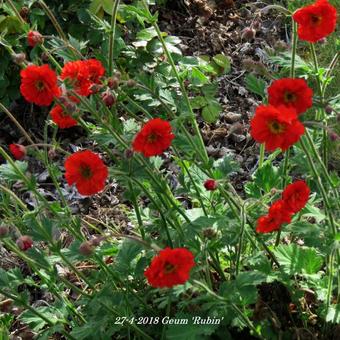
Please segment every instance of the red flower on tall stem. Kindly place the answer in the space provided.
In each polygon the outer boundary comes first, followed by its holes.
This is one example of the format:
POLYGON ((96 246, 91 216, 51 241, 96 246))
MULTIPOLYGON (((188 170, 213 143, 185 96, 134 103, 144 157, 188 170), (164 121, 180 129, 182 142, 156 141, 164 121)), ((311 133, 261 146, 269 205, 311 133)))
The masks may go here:
POLYGON ((256 229, 257 233, 268 233, 274 231, 280 230, 282 223, 291 223, 291 218, 293 213, 289 210, 288 210, 286 205, 283 200, 275 201, 269 209, 268 215, 262 216, 258 219, 256 229))
POLYGON ((284 190, 282 194, 282 198, 287 208, 288 209, 294 213, 296 213, 305 207, 305 206, 308 201, 310 193, 310 189, 306 183, 306 182, 302 180, 298 180, 293 183, 288 185, 284 190))
POLYGON ((144 274, 148 281, 150 285, 156 288, 162 288, 166 287, 170 288, 176 285, 183 284, 189 279, 190 275, 190 271, 195 264, 193 255, 190 251, 185 248, 178 248, 172 249, 168 247, 160 251, 158 255, 154 257, 149 267, 145 270, 144 274))
POLYGON ((20 72, 21 79, 21 83, 20 88, 21 93, 27 101, 35 104, 41 106, 48 106, 51 104, 55 97, 60 97, 61 91, 57 84, 57 76, 55 72, 51 69, 49 65, 46 64, 41 66, 32 65, 28 66, 20 72))
POLYGON ((171 143, 175 136, 172 132, 170 123, 159 118, 155 118, 147 122, 136 136, 132 144, 134 151, 141 152, 145 157, 149 157, 157 155, 161 155, 166 149, 170 147, 171 143))
POLYGON ((278 148, 286 150, 300 139, 304 132, 304 126, 297 118, 297 114, 295 110, 284 106, 275 107, 270 105, 266 106, 261 104, 257 108, 254 116, 250 123, 251 127, 251 134, 254 139, 255 140, 260 143, 265 143, 266 150, 273 151, 278 148))
POLYGON ((312 106, 312 102, 313 92, 311 88, 309 88, 305 80, 303 79, 285 78, 274 81, 268 89, 268 100, 270 105, 278 107, 282 105, 296 110, 297 114, 303 113, 312 106))
POLYGON ((65 112, 61 106, 59 105, 55 105, 50 112, 50 115, 53 121, 59 128, 63 129, 70 128, 77 125, 78 123, 69 113, 65 112))
POLYGON ((335 30, 336 26, 337 15, 336 8, 329 4, 328 0, 317 0, 314 4, 307 6, 301 8, 294 13, 292 17, 297 22, 298 26, 298 37, 302 40, 314 43, 323 38, 329 35, 335 30))
POLYGON ((108 176, 108 169, 104 163, 98 155, 88 150, 83 151, 79 151, 73 154, 66 159, 65 164, 65 177, 68 184, 71 185, 75 184, 78 191, 81 195, 88 196, 96 194, 104 189, 106 180, 108 176))

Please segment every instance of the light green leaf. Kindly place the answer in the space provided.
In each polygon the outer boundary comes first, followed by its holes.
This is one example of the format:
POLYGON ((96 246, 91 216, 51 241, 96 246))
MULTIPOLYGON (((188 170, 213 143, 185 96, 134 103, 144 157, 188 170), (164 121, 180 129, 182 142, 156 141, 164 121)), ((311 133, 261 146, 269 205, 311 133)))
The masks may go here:
POLYGON ((285 272, 291 275, 296 274, 315 274, 320 270, 324 260, 317 252, 314 248, 300 247, 295 244, 291 244, 289 245, 281 245, 277 247, 274 251, 274 253, 279 262, 282 266, 285 272))

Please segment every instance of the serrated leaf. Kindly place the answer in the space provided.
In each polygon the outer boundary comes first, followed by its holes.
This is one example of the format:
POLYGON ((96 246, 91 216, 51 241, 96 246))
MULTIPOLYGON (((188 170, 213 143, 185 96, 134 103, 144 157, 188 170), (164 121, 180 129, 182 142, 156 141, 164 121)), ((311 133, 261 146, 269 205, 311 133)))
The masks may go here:
MULTIPOLYGON (((13 166, 9 163, 5 163, 0 166, 0 178, 4 179, 5 180, 15 181, 20 180, 22 179, 13 166)), ((28 163, 25 161, 15 161, 15 164, 17 168, 19 168, 22 173, 26 172, 28 167, 28 163)))
POLYGON ((222 110, 222 106, 216 101, 210 101, 208 105, 203 108, 202 112, 202 116, 205 121, 209 123, 213 123, 216 122, 222 110))
POLYGON ((288 245, 281 245, 277 247, 274 251, 274 253, 279 262, 282 266, 285 272, 291 275, 296 274, 315 274, 320 270, 322 265, 324 261, 323 257, 317 254, 316 249, 306 247, 302 248, 295 244, 288 245))
POLYGON ((271 162, 265 162, 261 168, 258 168, 253 176, 254 180, 254 182, 257 186, 263 190, 268 193, 273 188, 278 185, 281 179, 278 167, 272 165, 271 162))
POLYGON ((224 74, 229 73, 231 69, 230 58, 222 54, 218 54, 214 56, 213 55, 212 59, 222 70, 222 74, 224 74))
POLYGON ((252 74, 248 74, 245 79, 246 87, 248 90, 256 94, 257 94, 263 98, 265 98, 266 94, 265 93, 266 83, 264 80, 257 78, 252 74))

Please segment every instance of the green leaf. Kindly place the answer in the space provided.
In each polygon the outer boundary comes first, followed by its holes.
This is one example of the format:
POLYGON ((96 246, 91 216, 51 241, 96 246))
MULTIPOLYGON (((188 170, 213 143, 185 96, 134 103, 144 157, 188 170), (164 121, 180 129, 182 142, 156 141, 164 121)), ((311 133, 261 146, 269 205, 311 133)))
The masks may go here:
MULTIPOLYGON (((0 178, 7 180, 14 181, 20 180, 22 179, 20 175, 16 172, 15 168, 9 163, 5 163, 0 166, 0 178)), ((15 161, 15 165, 19 168, 22 173, 26 172, 28 167, 28 163, 24 161, 15 161)))
POLYGON ((277 247, 274 251, 274 253, 279 262, 282 266, 285 272, 291 275, 296 274, 315 274, 320 270, 324 260, 319 254, 318 256, 316 249, 304 247, 305 248, 300 247, 295 244, 288 245, 281 245, 277 247))
POLYGON ((266 83, 264 80, 256 78, 253 74, 248 74, 245 79, 246 87, 248 90, 256 94, 257 94, 263 98, 265 98, 266 94, 265 93, 266 83))
POLYGON ((196 96, 190 100, 192 108, 195 109, 200 109, 205 106, 207 105, 207 101, 206 101, 205 97, 201 96, 196 96))
POLYGON ((261 189, 265 191, 266 193, 270 192, 270 190, 279 184, 280 180, 279 169, 271 164, 271 162, 265 162, 261 168, 258 168, 253 176, 255 184, 261 189))
POLYGON ((212 58, 213 62, 215 62, 222 70, 223 71, 218 73, 220 74, 225 74, 230 72, 231 68, 230 60, 229 57, 226 56, 222 54, 218 54, 212 58))
POLYGON ((222 106, 216 101, 210 101, 208 105, 203 108, 202 112, 202 116, 204 120, 208 123, 212 123, 216 122, 222 110, 222 106))
POLYGON ((235 172, 239 171, 240 168, 239 163, 234 161, 232 156, 228 155, 227 155, 222 159, 218 160, 214 162, 214 166, 217 166, 217 168, 214 172, 215 176, 216 179, 220 179, 226 177, 232 173, 235 172))
POLYGON ((131 265, 132 263, 140 252, 142 251, 143 247, 141 244, 131 240, 127 239, 123 243, 117 255, 116 260, 116 270, 124 274, 128 274, 131 270, 131 265))
POLYGON ((138 32, 136 37, 138 41, 139 40, 144 41, 149 41, 153 39, 153 38, 157 36, 157 33, 154 27, 152 25, 151 27, 144 29, 138 32))

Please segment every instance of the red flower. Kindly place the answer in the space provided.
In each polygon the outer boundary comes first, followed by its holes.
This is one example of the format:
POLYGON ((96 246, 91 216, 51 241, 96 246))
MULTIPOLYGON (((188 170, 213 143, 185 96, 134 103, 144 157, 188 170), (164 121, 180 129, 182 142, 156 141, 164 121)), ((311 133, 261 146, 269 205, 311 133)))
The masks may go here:
POLYGON ((282 106, 278 107, 261 105, 257 107, 254 117, 251 121, 251 135, 257 142, 264 143, 266 150, 273 151, 278 148, 285 150, 298 141, 304 132, 304 126, 298 121, 296 111, 293 109, 282 106))
POLYGON ((295 109, 298 115, 302 113, 312 106, 312 100, 313 92, 311 88, 309 88, 305 80, 301 79, 287 78, 282 78, 284 79, 275 80, 268 89, 269 100, 269 104, 277 107, 281 105, 289 107, 295 109))
POLYGON ((283 200, 279 200, 275 202, 269 209, 268 215, 262 216, 258 219, 256 229, 257 233, 267 233, 279 230, 282 224, 291 222, 292 212, 288 210, 286 205, 283 200))
POLYGON ((26 235, 22 235, 24 236, 19 237, 16 242, 17 245, 20 250, 25 251, 29 249, 33 246, 33 241, 31 237, 26 235))
POLYGON ((98 155, 88 150, 83 151, 79 151, 73 154, 67 158, 64 165, 66 170, 65 175, 66 180, 69 185, 75 184, 78 191, 81 195, 89 196, 97 193, 103 190, 105 186, 105 182, 108 176, 108 170, 106 166, 103 162, 98 155))
POLYGON ((293 15, 293 19, 297 22, 298 26, 298 35, 301 40, 304 40, 309 42, 314 43, 330 34, 335 30, 336 26, 337 15, 336 8, 330 5, 327 0, 318 0, 314 4, 307 6, 303 7, 296 11, 293 15))
POLYGON ((215 191, 218 186, 218 182, 213 179, 209 179, 205 181, 204 184, 205 189, 209 191, 215 191))
POLYGON ((28 102, 34 103, 40 106, 47 106, 51 104, 54 98, 60 96, 61 92, 57 84, 57 75, 47 64, 42 66, 30 65, 20 72, 21 78, 21 84, 20 89, 21 93, 28 102))
POLYGON ((10 144, 9 147, 9 149, 11 153, 16 160, 21 160, 25 157, 27 153, 26 149, 23 145, 17 144, 10 144))
POLYGON ((94 84, 99 84, 101 78, 105 73, 105 69, 100 61, 95 59, 91 59, 83 61, 81 60, 66 63, 62 69, 61 78, 64 79, 68 79, 76 92, 80 95, 87 96, 91 94, 92 92, 90 88, 94 84))
POLYGON ((172 132, 170 123, 159 118, 155 118, 147 122, 136 136, 132 144, 134 151, 141 152, 145 157, 149 157, 157 155, 161 155, 171 144, 172 141, 175 136, 172 132))
POLYGON ((282 194, 282 199, 284 200, 285 204, 289 210, 295 213, 299 211, 303 208, 304 208, 306 204, 308 201, 310 193, 310 189, 304 180, 299 180, 299 181, 295 181, 294 183, 288 185, 284 190, 282 194))
POLYGON ((166 287, 170 288, 176 285, 183 284, 188 280, 190 276, 190 272, 191 268, 195 265, 194 258, 193 254, 185 248, 178 248, 172 249, 168 247, 160 251, 158 256, 154 257, 149 267, 145 270, 144 274, 148 281, 150 285, 156 288, 162 288, 166 287))
POLYGON ((101 77, 103 77, 105 73, 105 69, 100 61, 96 59, 90 59, 85 61, 86 64, 88 69, 89 77, 88 79, 92 82, 91 83, 99 84, 100 82, 101 77))
POLYGON ((90 75, 89 70, 85 61, 77 60, 79 61, 74 61, 66 63, 63 68, 61 74, 61 79, 68 80, 70 84, 79 95, 86 96, 90 95, 91 93, 90 89, 91 83, 89 79, 90 75))
POLYGON ((44 39, 42 35, 37 31, 29 31, 28 35, 27 36, 27 42, 30 47, 34 47, 38 44, 39 44, 43 43, 44 39))
POLYGON ((53 121, 59 128, 63 129, 72 127, 78 125, 77 120, 74 119, 70 114, 66 113, 60 105, 55 105, 50 112, 50 115, 53 121))

